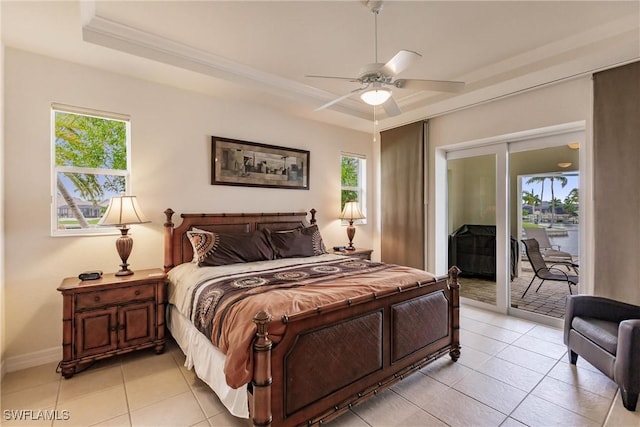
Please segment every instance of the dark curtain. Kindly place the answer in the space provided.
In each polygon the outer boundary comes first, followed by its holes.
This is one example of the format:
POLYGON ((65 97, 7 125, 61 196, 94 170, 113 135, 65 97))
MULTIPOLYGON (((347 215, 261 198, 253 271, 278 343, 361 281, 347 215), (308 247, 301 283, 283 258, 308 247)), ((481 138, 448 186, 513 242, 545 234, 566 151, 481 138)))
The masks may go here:
POLYGON ((594 74, 594 211, 595 237, 593 241, 595 254, 594 277, 594 294, 640 304, 640 287, 637 283, 640 272, 640 199, 640 61, 594 74))
POLYGON ((424 269, 425 265, 425 168, 425 158, 427 143, 427 122, 421 121, 397 128, 381 132, 381 258, 383 262, 398 264, 424 269))

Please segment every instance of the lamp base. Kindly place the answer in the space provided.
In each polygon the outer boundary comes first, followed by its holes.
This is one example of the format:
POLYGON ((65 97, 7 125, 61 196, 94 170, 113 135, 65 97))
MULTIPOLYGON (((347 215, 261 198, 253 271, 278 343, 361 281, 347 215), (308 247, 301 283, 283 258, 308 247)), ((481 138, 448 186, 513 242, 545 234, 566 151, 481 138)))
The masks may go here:
POLYGON ((133 241, 131 237, 127 234, 129 229, 125 226, 120 229, 121 235, 116 241, 116 246, 117 250, 122 262, 120 265, 121 269, 114 275, 119 276, 125 276, 132 275, 133 271, 129 270, 127 261, 132 249, 133 241))
POLYGON ((349 243, 345 250, 350 251, 352 251, 356 249, 353 244, 353 240, 355 236, 356 227, 353 224, 353 220, 350 220, 346 232, 347 230, 347 234, 349 241, 349 243))
POLYGON ((134 272, 125 267, 121 267, 123 268, 119 271, 115 273, 115 276, 126 276, 134 274, 134 272))

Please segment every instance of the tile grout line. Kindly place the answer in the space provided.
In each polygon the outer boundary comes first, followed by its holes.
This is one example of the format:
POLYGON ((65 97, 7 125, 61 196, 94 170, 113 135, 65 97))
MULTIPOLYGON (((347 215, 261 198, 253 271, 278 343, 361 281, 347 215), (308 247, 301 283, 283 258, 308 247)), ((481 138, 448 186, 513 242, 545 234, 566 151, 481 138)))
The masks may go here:
POLYGON ((124 361, 120 361, 119 365, 121 377, 122 378, 125 397, 125 401, 127 406, 127 413, 129 421, 129 425, 133 427, 132 413, 131 408, 129 403, 129 399, 127 391, 127 387, 123 366, 124 361))
MULTIPOLYGON (((60 395, 62 387, 62 374, 58 380, 58 390, 56 394, 56 398, 54 406, 54 411, 57 411, 58 409, 58 404, 60 399, 60 395)), ((54 425, 54 420, 51 420, 51 422, 50 426, 53 427, 54 425)))

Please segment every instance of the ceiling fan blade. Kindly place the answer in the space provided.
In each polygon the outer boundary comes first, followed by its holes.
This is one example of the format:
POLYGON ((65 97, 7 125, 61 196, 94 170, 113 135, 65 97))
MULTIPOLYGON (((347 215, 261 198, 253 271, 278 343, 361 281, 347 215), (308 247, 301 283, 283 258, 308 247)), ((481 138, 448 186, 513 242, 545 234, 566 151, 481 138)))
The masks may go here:
POLYGON ((361 81, 358 78, 350 77, 330 76, 318 75, 307 75, 304 77, 315 78, 334 79, 341 80, 345 80, 353 82, 357 82, 361 81))
POLYGON ((403 71, 416 61, 423 56, 418 53, 407 50, 400 50, 397 54, 386 63, 383 68, 383 72, 387 75, 395 76, 403 71))
POLYGON ((382 104, 382 106, 389 117, 400 115, 402 112, 393 97, 392 95, 386 102, 382 104))
POLYGON ((315 109, 314 111, 319 111, 327 108, 353 95, 354 94, 364 90, 368 88, 369 84, 359 88, 352 91, 333 100, 315 109))
POLYGON ((393 82, 393 85, 399 88, 401 88, 436 91, 447 92, 458 92, 463 90, 465 86, 465 82, 432 80, 412 79, 398 79, 393 82))

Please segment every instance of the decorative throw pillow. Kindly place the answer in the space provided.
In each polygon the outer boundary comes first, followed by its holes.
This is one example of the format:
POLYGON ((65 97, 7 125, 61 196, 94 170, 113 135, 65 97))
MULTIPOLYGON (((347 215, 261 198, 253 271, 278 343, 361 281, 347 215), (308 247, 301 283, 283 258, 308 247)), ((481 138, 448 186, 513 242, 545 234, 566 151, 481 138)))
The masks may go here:
POLYGON ((267 237, 263 231, 258 231, 251 233, 227 234, 210 232, 201 230, 193 230, 186 233, 194 248, 194 256, 199 266, 218 266, 238 263, 269 260, 274 258, 273 250, 269 242, 267 237))
POLYGON ((321 255, 327 253, 326 249, 319 231, 317 225, 313 225, 309 227, 285 231, 269 231, 269 239, 272 245, 277 259, 278 258, 307 257, 321 255))
POLYGON ((197 263, 205 256, 207 252, 211 249, 213 240, 213 233, 203 230, 194 227, 186 233, 188 239, 192 246, 193 252, 193 257, 192 262, 197 263))

